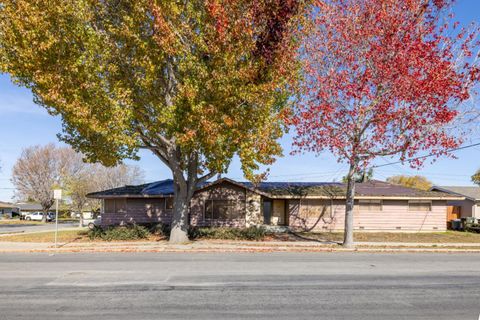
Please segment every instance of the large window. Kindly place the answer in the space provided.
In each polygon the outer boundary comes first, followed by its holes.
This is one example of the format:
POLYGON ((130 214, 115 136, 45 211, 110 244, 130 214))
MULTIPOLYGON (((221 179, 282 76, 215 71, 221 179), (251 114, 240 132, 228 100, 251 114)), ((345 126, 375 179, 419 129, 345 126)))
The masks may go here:
POLYGON ((383 209, 382 200, 359 200, 359 205, 360 211, 369 212, 373 212, 382 211, 383 209))
POLYGON ((125 213, 126 211, 126 199, 106 199, 105 202, 105 206, 104 211, 107 213, 125 213))
POLYGON ((317 219, 327 214, 331 214, 332 208, 330 202, 322 199, 302 199, 300 205, 300 216, 303 218, 310 218, 317 219))
POLYGON ((409 211, 421 211, 425 212, 427 211, 431 211, 431 201, 412 200, 411 199, 408 203, 409 211))
POLYGON ((206 200, 205 205, 205 211, 204 213, 205 219, 226 219, 224 220, 233 219, 242 219, 242 213, 237 204, 239 201, 231 200, 206 200))

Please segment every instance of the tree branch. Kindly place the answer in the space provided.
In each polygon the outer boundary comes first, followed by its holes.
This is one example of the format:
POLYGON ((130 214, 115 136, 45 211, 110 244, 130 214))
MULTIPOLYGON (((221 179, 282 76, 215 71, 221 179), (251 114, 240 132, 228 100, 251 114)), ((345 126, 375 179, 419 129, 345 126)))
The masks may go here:
POLYGON ((216 175, 216 172, 210 172, 206 174, 199 178, 198 179, 198 183, 202 183, 208 180, 216 175))

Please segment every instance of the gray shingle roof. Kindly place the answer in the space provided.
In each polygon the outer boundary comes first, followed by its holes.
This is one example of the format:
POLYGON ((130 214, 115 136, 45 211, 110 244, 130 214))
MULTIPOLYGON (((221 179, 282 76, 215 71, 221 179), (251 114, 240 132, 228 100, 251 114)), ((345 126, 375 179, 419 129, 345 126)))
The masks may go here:
POLYGON ((21 211, 41 211, 42 209, 42 208, 41 204, 35 203, 16 203, 15 206, 16 207, 20 208, 21 211))
MULTIPOLYGON (((101 191, 90 193, 86 196, 94 198, 98 197, 119 196, 140 196, 143 194, 142 191, 154 185, 162 182, 166 182, 170 181, 172 183, 172 187, 171 192, 164 193, 167 195, 173 194, 173 180, 165 180, 157 182, 133 186, 134 185, 129 185, 122 187, 115 188, 101 191)), ((158 193, 157 195, 162 195, 162 193, 158 193)), ((149 193, 152 195, 152 192, 149 193)))
POLYGON ((430 189, 435 190, 437 190, 447 192, 464 196, 473 200, 480 200, 480 187, 476 186, 435 186, 430 189))
MULTIPOLYGON (((256 185, 250 182, 238 182, 225 178, 216 181, 199 185, 198 189, 222 182, 228 182, 245 187, 251 190, 255 190, 265 195, 275 197, 302 197, 307 196, 316 197, 341 197, 345 195, 346 189, 346 185, 342 183, 330 182, 263 182, 256 185)), ((454 196, 447 193, 438 191, 425 191, 392 184, 380 181, 373 180, 368 182, 356 184, 356 196, 369 197, 401 197, 424 198, 450 198, 454 196)), ((94 198, 103 198, 123 196, 128 197, 148 197, 157 196, 161 197, 173 195, 173 180, 169 179, 160 181, 136 186, 128 186, 92 193, 87 196, 94 198)))
POLYGON ((11 203, 3 202, 0 201, 0 208, 16 208, 17 206, 11 203))

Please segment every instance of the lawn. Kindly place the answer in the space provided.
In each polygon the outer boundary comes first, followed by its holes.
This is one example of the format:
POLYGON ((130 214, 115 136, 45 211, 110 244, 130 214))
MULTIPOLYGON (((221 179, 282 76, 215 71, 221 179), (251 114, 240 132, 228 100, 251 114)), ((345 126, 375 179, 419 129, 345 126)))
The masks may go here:
MULTIPOLYGON (((480 234, 475 233, 452 231, 445 232, 425 233, 405 233, 371 232, 358 232, 354 233, 354 240, 360 242, 400 242, 409 243, 407 242, 416 243, 480 243, 480 234)), ((343 233, 333 233, 326 232, 322 233, 299 233, 300 237, 314 240, 343 241, 343 233)), ((290 236, 291 237, 299 239, 298 237, 290 236)))
MULTIPOLYGON (((387 232, 377 233, 369 232, 355 233, 355 241, 360 242, 386 242, 409 243, 480 243, 480 234, 464 232, 448 231, 447 232, 429 233, 385 233, 387 232)), ((313 240, 336 241, 342 241, 343 237, 343 233, 326 233, 300 233, 296 236, 291 234, 277 234, 268 236, 263 240, 268 241, 300 241, 313 240)), ((42 232, 26 234, 21 234, 5 236, 0 236, 0 241, 19 242, 54 242, 54 231, 48 232, 42 232)), ((64 230, 58 232, 58 242, 86 242, 93 241, 89 239, 87 230, 64 230)), ((148 238, 140 241, 158 241, 166 239, 164 237, 152 234, 148 238)), ((94 241, 103 241, 98 239, 94 241)))
POLYGON ((42 222, 40 221, 30 221, 15 219, 4 219, 0 220, 0 225, 10 225, 14 224, 21 225, 35 225, 42 224, 42 222))
MULTIPOLYGON (((47 232, 43 232, 22 234, 4 236, 0 236, 0 241, 9 242, 54 242, 55 232, 51 231, 47 232)), ((65 230, 61 231, 58 231, 58 242, 88 241, 90 241, 87 235, 87 231, 83 230, 65 230)))

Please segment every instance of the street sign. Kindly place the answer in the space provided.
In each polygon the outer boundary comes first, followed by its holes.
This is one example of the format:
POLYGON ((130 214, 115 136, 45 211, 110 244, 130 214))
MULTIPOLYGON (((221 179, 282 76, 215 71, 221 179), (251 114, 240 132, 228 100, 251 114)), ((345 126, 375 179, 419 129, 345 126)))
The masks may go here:
POLYGON ((60 189, 55 189, 54 192, 54 199, 57 200, 61 200, 62 198, 62 190, 60 189))

